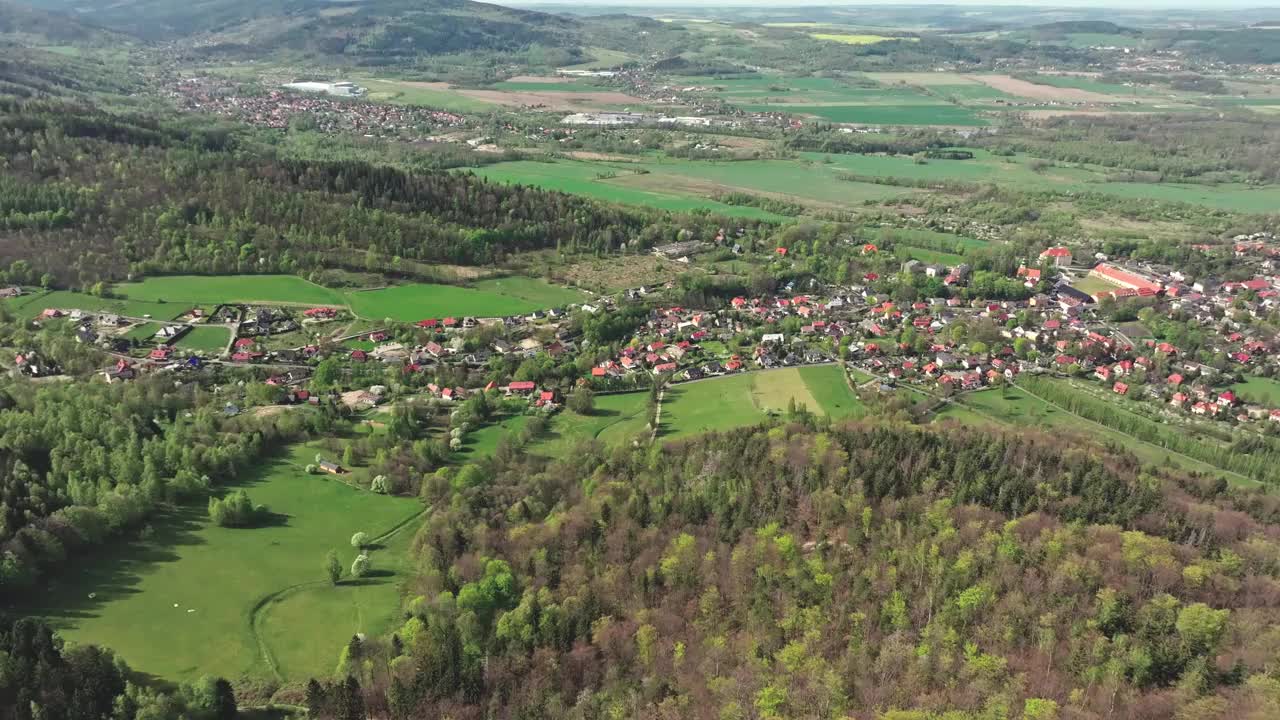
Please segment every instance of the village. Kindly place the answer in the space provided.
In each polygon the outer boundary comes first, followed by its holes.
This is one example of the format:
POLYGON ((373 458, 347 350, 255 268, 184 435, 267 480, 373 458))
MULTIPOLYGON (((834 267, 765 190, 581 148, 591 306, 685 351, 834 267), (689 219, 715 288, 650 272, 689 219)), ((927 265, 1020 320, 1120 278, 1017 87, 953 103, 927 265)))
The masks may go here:
MULTIPOLYGON (((945 404, 962 394, 1012 383, 1027 374, 1090 380, 1108 393, 1174 415, 1259 427, 1280 427, 1280 405, 1230 388, 1244 377, 1275 373, 1274 339, 1251 332, 1251 322, 1274 311, 1280 299, 1274 268, 1280 249, 1273 236, 1263 233, 1234 237, 1232 247, 1239 271, 1256 273, 1247 279, 1219 282, 1197 279, 1171 267, 1080 258, 1067 245, 1048 248, 1018 268, 1015 279, 1029 289, 1027 299, 995 300, 932 297, 902 303, 884 299, 884 280, 869 272, 861 283, 734 297, 721 308, 687 308, 663 302, 671 285, 635 288, 586 302, 508 317, 438 317, 380 327, 357 324, 346 308, 222 305, 207 313, 196 307, 142 341, 124 335, 143 321, 70 309, 46 309, 37 322, 71 322, 78 341, 99 345, 113 360, 100 374, 106 382, 128 381, 146 373, 201 373, 217 367, 258 368, 264 383, 280 390, 263 396, 284 404, 320 401, 307 384, 322 361, 384 388, 393 377, 406 393, 454 403, 483 390, 529 398, 532 410, 556 410, 575 387, 588 387, 598 392, 625 391, 777 368, 840 363, 852 383, 874 393, 907 392, 945 404), (584 329, 592 320, 640 306, 624 342, 591 342, 584 329), (194 329, 214 325, 230 331, 225 348, 206 351, 183 349, 180 340, 194 329), (1151 334, 1154 326, 1178 326, 1204 337, 1191 348, 1151 334)), ((950 266, 907 260, 900 272, 939 278, 946 288, 961 289, 971 276, 967 263, 950 266)), ((18 353, 14 371, 38 378, 58 372, 31 352, 18 353)), ((385 391, 348 394, 348 405, 365 409, 389 399, 385 391)), ((656 251, 680 256, 699 248, 674 245, 656 251)), ((871 243, 862 252, 879 252, 871 243)))

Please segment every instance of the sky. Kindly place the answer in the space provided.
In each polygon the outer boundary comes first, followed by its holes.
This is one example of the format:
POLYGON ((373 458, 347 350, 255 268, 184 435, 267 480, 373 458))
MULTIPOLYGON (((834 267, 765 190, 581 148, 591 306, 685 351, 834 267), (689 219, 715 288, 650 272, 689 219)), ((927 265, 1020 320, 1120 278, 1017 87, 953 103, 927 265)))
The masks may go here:
POLYGON ((1069 8, 1077 7, 1102 8, 1145 9, 1176 8, 1180 9, 1263 8, 1276 8, 1280 12, 1280 0, 1250 0, 907 0, 903 2, 875 0, 726 0, 718 2, 713 0, 508 0, 491 0, 502 4, 519 5, 548 4, 567 4, 597 6, 659 7, 752 6, 764 7, 902 5, 1009 6, 1069 8))

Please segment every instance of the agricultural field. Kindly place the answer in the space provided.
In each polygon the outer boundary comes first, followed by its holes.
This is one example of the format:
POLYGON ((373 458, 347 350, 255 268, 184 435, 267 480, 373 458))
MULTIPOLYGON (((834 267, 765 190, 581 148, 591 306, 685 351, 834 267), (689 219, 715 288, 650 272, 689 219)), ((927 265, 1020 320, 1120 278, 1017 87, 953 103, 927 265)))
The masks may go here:
POLYGON ((947 103, 934 105, 765 105, 760 104, 742 105, 742 109, 751 112, 786 112, 799 115, 809 115, 835 123, 869 125, 940 126, 979 127, 989 125, 990 121, 968 108, 947 103))
POLYGON ((897 255, 904 259, 914 259, 927 264, 939 264, 949 266, 953 266, 963 262, 964 258, 960 255, 903 245, 899 245, 896 249, 897 255))
POLYGON ((1247 401, 1264 405, 1273 408, 1280 408, 1280 382, 1273 379, 1246 375, 1244 381, 1231 386, 1232 390, 1247 401))
POLYGON ((148 538, 113 544, 77 564, 41 594, 38 609, 70 641, 110 646, 134 669, 168 680, 187 680, 209 672, 233 678, 245 675, 293 680, 331 673, 343 646, 355 632, 377 633, 388 630, 399 617, 399 575, 420 505, 413 500, 384 496, 356 489, 329 476, 308 476, 302 468, 317 453, 315 446, 301 445, 263 464, 238 487, 247 490, 255 503, 266 504, 275 520, 257 528, 222 528, 209 523, 203 505, 183 507, 155 521, 148 538), (381 542, 386 548, 373 552, 373 575, 330 587, 321 570, 325 553, 334 548, 347 567, 357 554, 348 541, 355 531, 364 531, 374 538, 401 527, 401 531, 381 542))
POLYGON ((912 189, 867 183, 838 181, 830 166, 782 160, 747 160, 723 162, 660 160, 622 165, 573 161, 541 162, 523 161, 507 162, 475 169, 476 174, 499 181, 533 185, 588 196, 607 201, 681 211, 705 209, 731 216, 786 221, 786 217, 750 206, 734 206, 707 199, 719 193, 741 192, 779 198, 816 207, 845 207, 899 197, 916 192, 912 189))
POLYGON ((427 83, 393 79, 358 78, 353 81, 369 89, 368 99, 375 101, 420 106, 460 113, 485 112, 495 109, 494 103, 471 97, 450 89, 445 83, 427 83))
POLYGON ((728 216, 782 221, 784 217, 751 206, 734 206, 678 192, 663 192, 657 189, 624 187, 613 180, 634 172, 634 168, 624 167, 616 168, 607 164, 574 161, 541 162, 531 161, 514 161, 468 170, 475 174, 497 182, 522 184, 591 197, 604 201, 643 206, 678 212, 697 210, 708 210, 728 216))
POLYGON ((505 278, 496 280, 481 281, 472 287, 422 283, 394 286, 372 290, 347 292, 346 297, 353 313, 361 317, 378 320, 385 319, 406 322, 451 316, 499 317, 527 313, 580 301, 583 296, 575 291, 529 278, 505 278))
POLYGON ((168 303, 203 304, 234 303, 258 303, 337 306, 345 304, 340 292, 317 285, 299 277, 290 275, 217 275, 213 276, 163 276, 151 277, 135 283, 120 283, 113 288, 116 293, 131 300, 168 303))
POLYGON ((227 327, 215 326, 195 326, 173 344, 176 349, 207 354, 218 354, 225 350, 230 339, 230 331, 227 327))
POLYGON ((897 38, 881 35, 823 32, 818 32, 814 33, 810 33, 810 37, 819 40, 855 45, 861 45, 874 44, 890 40, 898 39, 915 40, 915 38, 897 38))
POLYGON ((15 315, 28 319, 38 317, 44 310, 52 308, 68 310, 77 309, 93 312, 111 313, 133 318, 152 318, 158 320, 172 320, 190 309, 190 305, 161 303, 100 297, 68 290, 55 290, 0 301, 15 315))

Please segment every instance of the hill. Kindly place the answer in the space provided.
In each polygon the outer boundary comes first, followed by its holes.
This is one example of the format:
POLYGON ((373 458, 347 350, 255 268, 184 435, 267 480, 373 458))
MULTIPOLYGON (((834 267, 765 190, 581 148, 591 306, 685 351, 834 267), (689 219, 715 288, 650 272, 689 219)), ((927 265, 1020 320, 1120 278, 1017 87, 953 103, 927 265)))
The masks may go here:
POLYGON ((60 46, 73 44, 78 46, 95 45, 99 46, 127 40, 119 34, 80 20, 67 14, 25 6, 9 2, 0 1, 0 38, 6 41, 28 45, 60 46))
POLYGON ((464 0, 266 0, 249 4, 240 0, 196 0, 187 4, 166 0, 125 0, 119 3, 83 5, 77 0, 37 0, 50 9, 78 13, 81 18, 155 42, 190 39, 190 46, 203 53, 231 53, 247 55, 282 53, 313 57, 333 57, 370 65, 390 65, 412 57, 476 52, 515 53, 537 48, 561 51, 551 55, 551 64, 571 64, 583 60, 582 47, 635 43, 638 38, 661 32, 664 24, 645 19, 624 17, 579 19, 464 0))
POLYGON ((1124 27, 1108 21, 1086 20, 1064 21, 1046 23, 1034 26, 1033 30, 1046 34, 1069 34, 1080 33, 1136 35, 1140 33, 1136 30, 1124 27))

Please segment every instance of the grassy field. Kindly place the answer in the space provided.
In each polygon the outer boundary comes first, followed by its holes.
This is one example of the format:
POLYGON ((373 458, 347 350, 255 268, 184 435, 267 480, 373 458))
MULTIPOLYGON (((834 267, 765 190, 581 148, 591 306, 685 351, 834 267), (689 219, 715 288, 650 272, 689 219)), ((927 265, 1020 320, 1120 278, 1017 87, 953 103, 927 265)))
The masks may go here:
POLYGON ((196 326, 180 338, 174 345, 178 349, 209 354, 216 354, 222 352, 226 347, 230 338, 229 328, 217 326, 196 326))
POLYGON ((809 406, 811 410, 836 418, 860 416, 865 412, 865 407, 851 391, 842 369, 837 365, 826 365, 799 368, 798 373, 810 393, 817 401, 817 406, 809 406))
POLYGON ((1249 376, 1245 376, 1244 382, 1234 384, 1231 388, 1235 393, 1248 401, 1265 405, 1272 408, 1280 407, 1280 382, 1273 379, 1249 376))
POLYGON ((533 278, 505 278, 480 282, 473 287, 432 284, 409 284, 374 290, 349 292, 346 296, 353 312, 360 317, 378 320, 385 319, 408 322, 429 318, 452 316, 496 317, 528 313, 581 300, 582 296, 575 291, 554 286, 533 278))
POLYGON ((1 301, 17 316, 27 318, 35 318, 46 309, 53 308, 68 310, 73 309, 95 312, 111 313, 129 317, 142 318, 148 316, 158 320, 170 320, 186 312, 192 305, 176 303, 161 303, 98 297, 78 292, 58 290, 29 295, 1 301))
POLYGON ((416 105, 462 113, 491 111, 495 108, 494 104, 450 90, 424 86, 419 83, 390 79, 358 78, 353 81, 368 88, 370 100, 410 105, 416 105))
POLYGON ((989 125, 990 121, 969 108, 950 104, 939 103, 935 105, 795 105, 788 104, 770 105, 757 104, 743 105, 742 109, 752 112, 785 112, 800 115, 810 115, 836 123, 875 125, 925 126, 929 125, 977 127, 989 125))
POLYGON ((914 259, 924 263, 934 263, 949 266, 953 266, 963 262, 964 256, 915 247, 901 245, 896 248, 897 256, 907 259, 914 259))
POLYGON ((1100 278, 1086 276, 1071 284, 1072 288, 1091 295, 1102 292, 1116 290, 1119 286, 1109 282, 1100 278))
POLYGON ((859 45, 873 44, 895 39, 889 36, 865 34, 821 33, 811 33, 810 36, 818 40, 837 42, 844 44, 859 45))
POLYGON ((209 523, 202 503, 185 507, 154 522, 154 534, 148 539, 117 543, 90 557, 39 596, 33 611, 48 618, 68 640, 108 645, 137 670, 171 680, 189 679, 208 672, 228 677, 272 675, 270 656, 285 680, 332 673, 340 650, 355 632, 377 633, 388 629, 399 616, 399 571, 420 505, 412 500, 382 496, 356 489, 329 477, 306 476, 301 464, 311 462, 316 448, 300 444, 287 454, 263 463, 242 485, 256 503, 267 504, 274 521, 253 529, 220 528, 209 523), (373 576, 332 587, 322 575, 322 562, 328 549, 336 549, 347 567, 356 556, 348 541, 356 530, 375 537, 405 523, 409 525, 373 554, 373 576))
POLYGON ((215 276, 162 276, 147 278, 140 282, 115 285, 115 292, 132 300, 172 303, 211 304, 236 302, 323 305, 344 305, 341 293, 315 284, 301 278, 289 275, 219 275, 215 276))
POLYGON ((627 166, 618 168, 602 163, 567 161, 548 162, 514 161, 469 170, 478 175, 497 182, 522 184, 591 197, 603 201, 650 207, 671 211, 684 212, 695 210, 708 210, 728 216, 782 221, 787 218, 751 206, 735 206, 678 192, 666 192, 656 189, 626 187, 610 180, 635 171, 627 166))
POLYGON ((473 286, 476 290, 493 293, 519 299, 545 308, 558 307, 581 302, 587 297, 576 289, 551 284, 542 280, 525 277, 514 276, 476 281, 473 286))
POLYGON ((128 329, 123 336, 131 340, 145 341, 152 339, 162 326, 158 323, 152 322, 145 322, 128 329))

